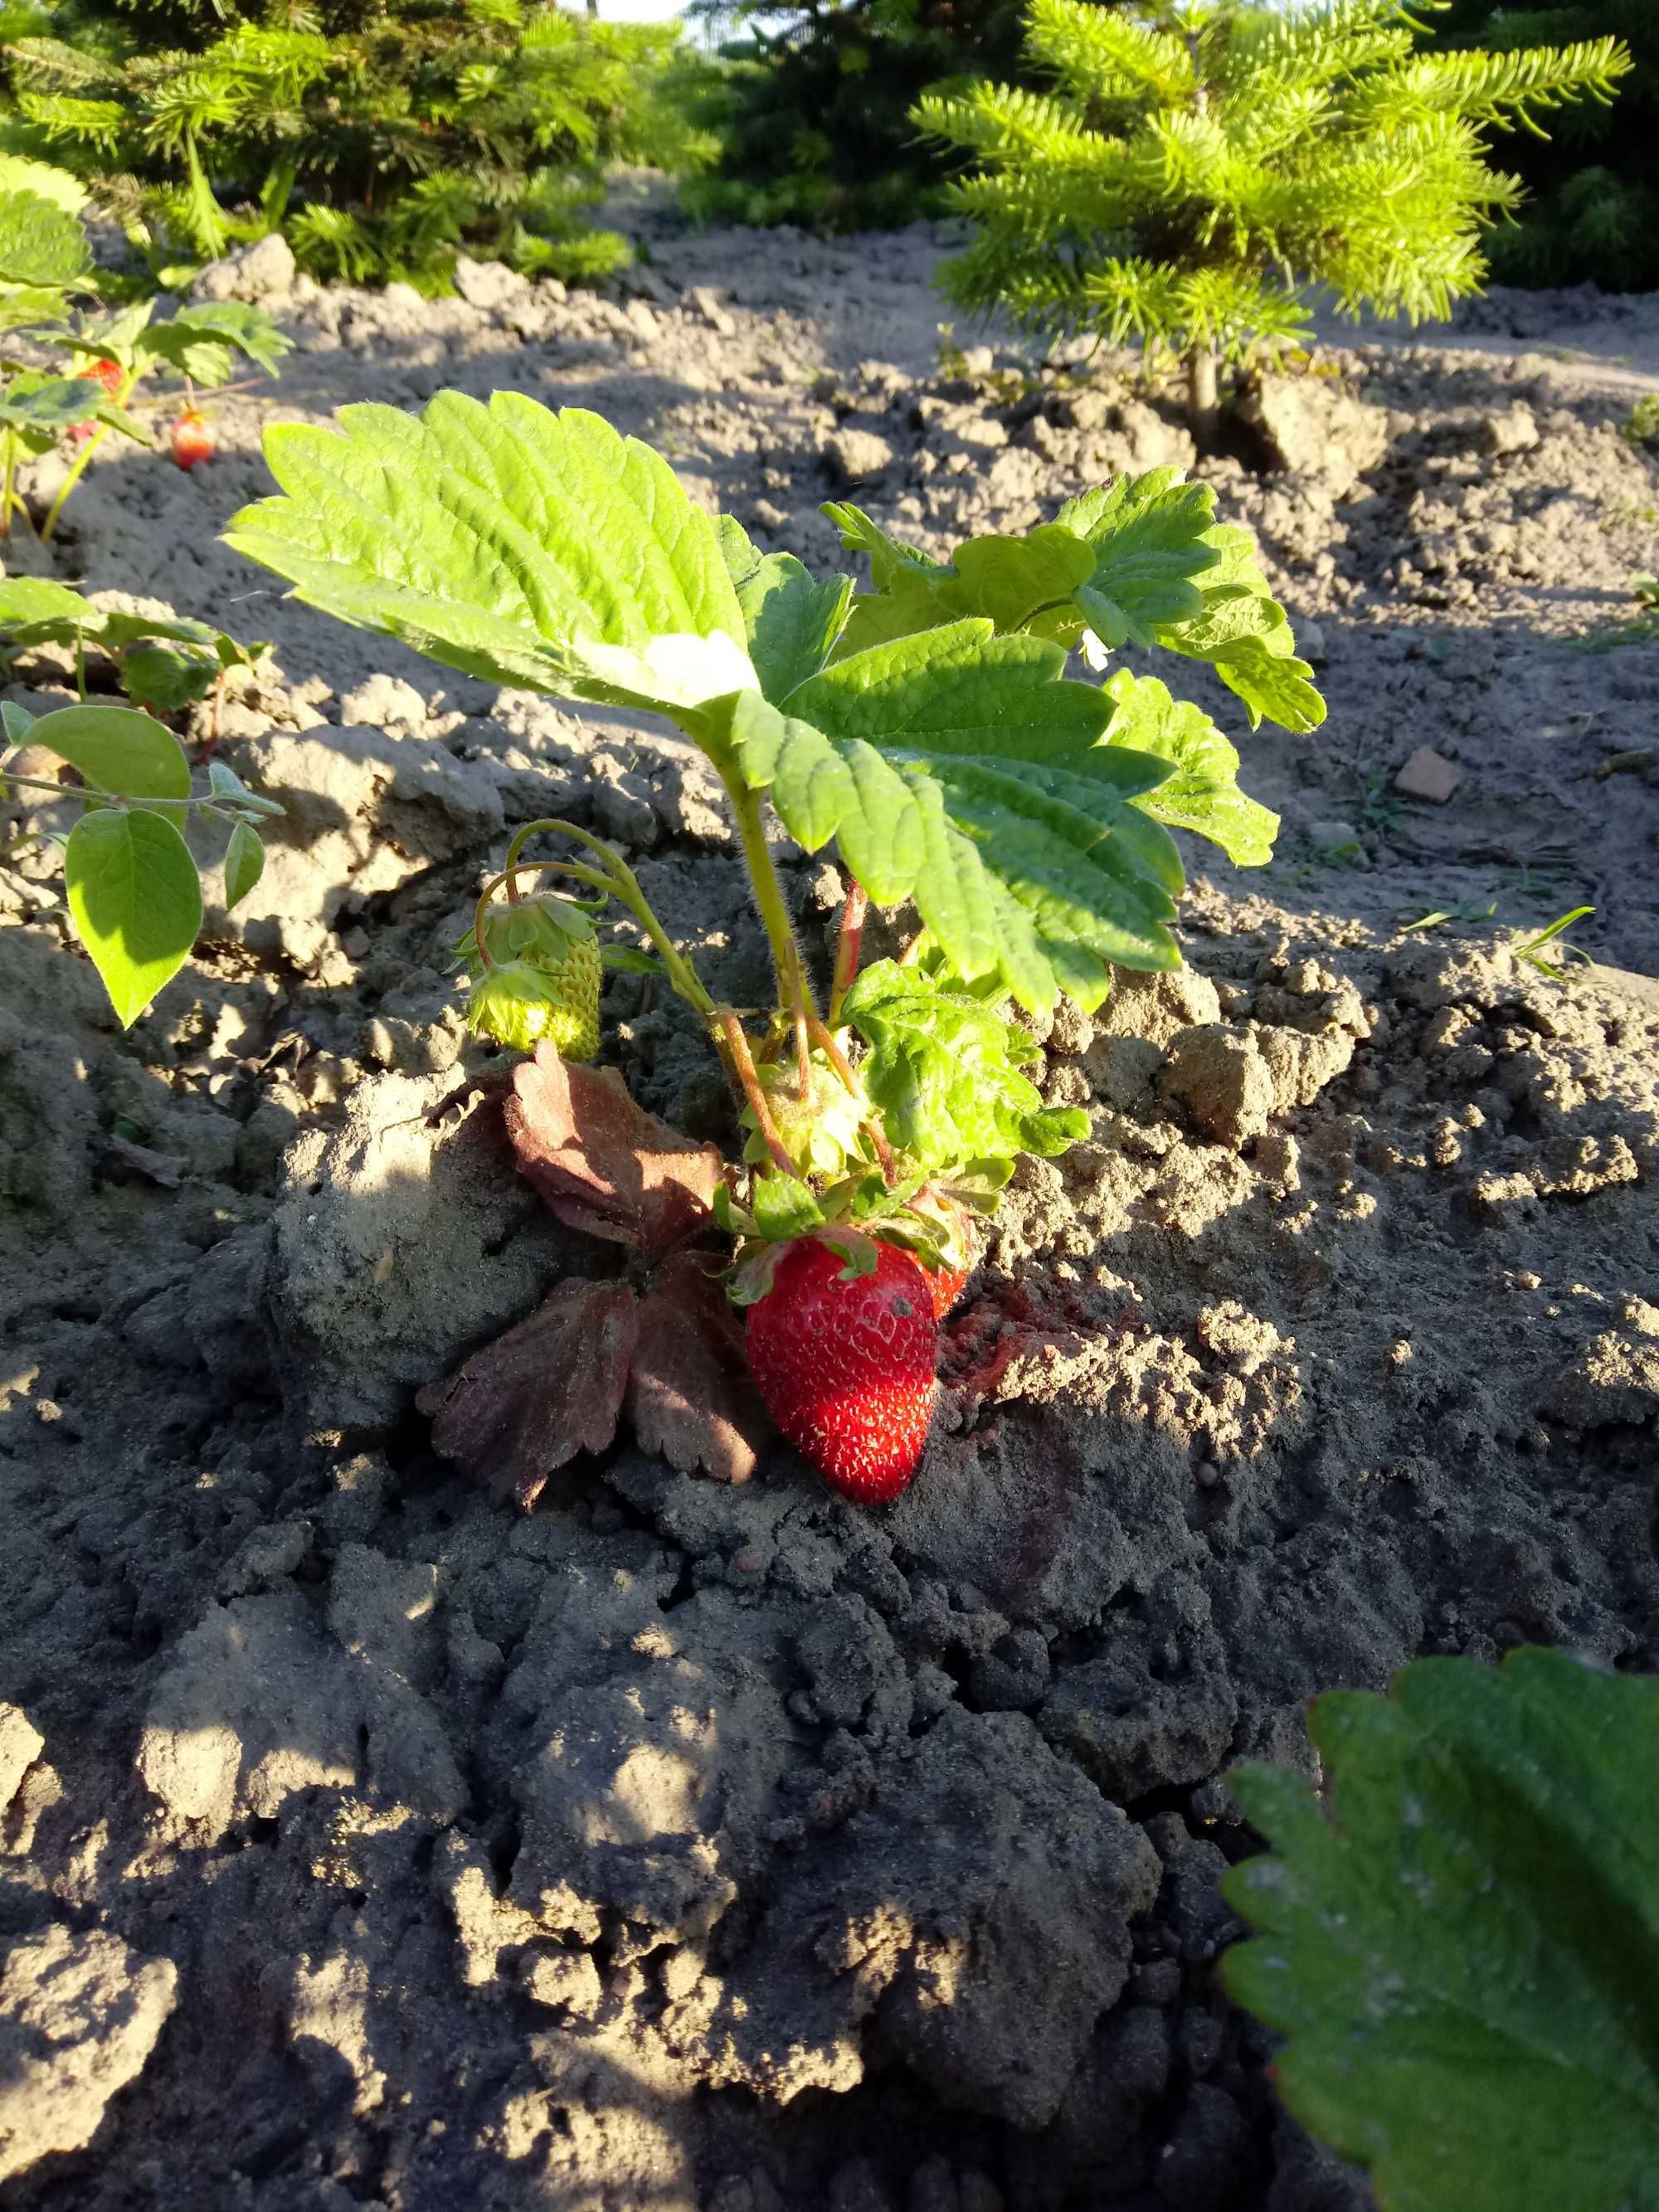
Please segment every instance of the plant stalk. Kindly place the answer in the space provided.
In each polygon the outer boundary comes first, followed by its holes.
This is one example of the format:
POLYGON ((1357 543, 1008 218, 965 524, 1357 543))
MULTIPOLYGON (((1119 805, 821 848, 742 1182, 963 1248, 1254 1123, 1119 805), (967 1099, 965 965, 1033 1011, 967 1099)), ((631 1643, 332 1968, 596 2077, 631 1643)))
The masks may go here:
POLYGON ((1196 343, 1190 348, 1186 357, 1189 428, 1200 451, 1209 450, 1214 444, 1218 424, 1218 362, 1214 349, 1207 344, 1196 343))
MULTIPOLYGON (((813 1041, 823 1052, 850 1094, 859 1096, 859 1080, 842 1048, 830 1030, 814 1015, 808 1018, 813 1041)), ((872 1114, 863 1116, 860 1125, 871 1139, 880 1164, 884 1180, 890 1188, 898 1180, 896 1160, 878 1117, 872 1114)))
POLYGON ((729 1059, 774 1164, 783 1174, 794 1178, 796 1168, 782 1143, 751 1055, 750 1046, 735 1012, 730 1008, 719 1009, 714 1017, 724 1038, 729 1059))
MULTIPOLYGON (((41 543, 50 542, 64 505, 94 456, 110 433, 110 424, 101 424, 92 438, 84 445, 72 464, 47 514, 40 533, 41 543)), ((125 410, 138 377, 137 368, 129 372, 114 402, 125 410)))
POLYGON ((840 1025, 842 1002, 858 972, 862 930, 868 908, 867 895, 855 879, 848 884, 839 933, 827 1024, 831 1030, 840 1025))
POLYGON ((552 872, 566 874, 608 896, 615 897, 635 915, 665 966, 672 988, 706 1020, 713 1022, 715 1005, 687 959, 678 951, 632 872, 609 847, 586 831, 553 817, 522 826, 509 846, 507 867, 485 885, 475 906, 474 934, 479 957, 486 967, 492 964, 483 936, 483 912, 495 891, 505 884, 511 888, 520 873, 552 872), (592 851, 603 865, 597 870, 568 862, 525 863, 517 857, 528 836, 542 830, 566 834, 592 851))
POLYGON ((757 904, 774 957, 781 1010, 792 1011, 798 993, 810 1008, 799 951, 776 869, 767 844, 759 799, 719 761, 715 762, 734 813, 757 904))

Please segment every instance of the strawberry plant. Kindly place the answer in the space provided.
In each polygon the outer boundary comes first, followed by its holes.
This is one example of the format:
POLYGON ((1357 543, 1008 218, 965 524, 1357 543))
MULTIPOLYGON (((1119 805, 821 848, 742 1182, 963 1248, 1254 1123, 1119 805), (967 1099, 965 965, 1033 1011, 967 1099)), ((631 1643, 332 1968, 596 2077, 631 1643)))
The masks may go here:
POLYGON ((96 610, 71 588, 52 579, 0 576, 0 666, 9 667, 42 647, 69 647, 75 655, 76 688, 86 702, 88 652, 97 655, 130 701, 141 708, 162 715, 180 712, 211 694, 217 704, 234 671, 252 671, 266 648, 262 641, 246 647, 225 632, 189 617, 156 617, 96 610))
MULTIPOLYGON (((1022 1153, 1059 1154, 1090 1127, 1082 1109, 1047 1105, 1031 1073, 1042 1055, 1015 1012, 1102 1001, 1114 966, 1162 970, 1180 963, 1171 926, 1184 877, 1170 830, 1194 830, 1247 866, 1268 859, 1277 818, 1237 788, 1237 753, 1207 713, 1126 665, 1097 685, 1064 674, 1073 652, 1099 672, 1127 643, 1208 663, 1257 721, 1311 729, 1325 710, 1243 532, 1216 521, 1212 491, 1162 469, 1085 494, 1030 533, 976 538, 941 562, 890 537, 853 507, 830 508, 848 548, 869 556, 869 588, 755 548, 738 523, 696 509, 659 456, 593 416, 498 392, 489 404, 442 392, 416 418, 375 404, 343 408, 334 427, 274 426, 265 452, 282 491, 236 516, 228 542, 288 578, 300 599, 477 677, 669 719, 700 748, 720 779, 772 958, 775 1002, 756 1027, 714 996, 617 854, 574 823, 532 823, 516 834, 466 939, 476 1024, 535 1057, 512 1076, 507 1121, 522 1165, 562 1215, 653 1253, 641 1306, 583 1285, 462 1372, 436 1399, 441 1447, 482 1465, 504 1449, 521 1498, 641 1401, 627 1345, 656 1344, 654 1271, 725 1262, 731 1299, 748 1314, 750 1365, 782 1430, 854 1495, 891 1496, 915 1468, 931 1402, 933 1313, 977 1256, 979 1231, 1022 1153), (613 905, 644 938, 600 957, 653 969, 702 1023, 738 1106, 744 1159, 723 1166, 642 1116, 630 1164, 608 1077, 559 1061, 560 1022, 580 1056, 592 1046, 587 922, 613 905), (767 807, 805 852, 835 849, 850 879, 833 974, 814 980, 768 836, 767 807), (860 964, 869 902, 914 910, 917 926, 902 958, 860 964), (677 1237, 647 1235, 635 1200, 665 1158, 676 1161, 677 1237), (550 1413, 540 1377, 556 1351, 573 1403, 550 1413), (569 1356, 584 1331, 610 1339, 615 1362, 569 1356), (564 840, 562 858, 526 860, 538 836, 564 840), (532 906, 524 878, 556 878, 532 906)), ((742 1473, 744 1451, 679 1425, 683 1460, 742 1473)), ((701 1390, 731 1346, 711 1320, 698 1336, 701 1390)))
MULTIPOLYGON (((15 359, 0 357, 0 537, 9 536, 12 515, 27 512, 15 486, 19 461, 45 454, 66 436, 76 454, 41 525, 42 538, 52 537, 67 501, 99 447, 112 432, 149 446, 149 434, 130 410, 141 386, 160 371, 182 377, 187 391, 225 386, 243 361, 271 374, 290 343, 264 310, 235 302, 181 305, 167 320, 155 321, 154 299, 116 313, 88 312, 74 303, 96 295, 99 286, 81 218, 88 195, 76 179, 45 164, 0 155, 0 329, 27 331, 33 350, 59 355, 62 366, 48 369, 15 359)), ((209 456, 213 443, 192 398, 171 430, 173 458, 188 469, 209 456)))
POLYGON ((228 385, 242 362, 272 375, 292 343, 264 309, 234 301, 182 304, 167 320, 155 320, 155 301, 148 299, 112 315, 82 316, 37 335, 70 355, 79 380, 92 381, 99 402, 88 413, 94 431, 79 450, 45 518, 40 534, 46 540, 53 536, 66 504, 95 453, 112 429, 147 445, 150 439, 129 411, 143 385, 157 374, 171 374, 184 380, 187 399, 169 426, 173 460, 188 471, 210 457, 214 448, 210 428, 195 403, 195 388, 213 389, 228 385))
POLYGON ((1224 1885, 1229 1901, 1261 1932, 1228 1953, 1223 1971, 1230 1993, 1288 2039, 1273 2067, 1277 2089, 1308 2128, 1373 2173, 1380 2202, 1406 2212, 1635 2212, 1659 2203, 1659 1681, 1597 1671, 1559 1651, 1522 1648, 1495 1670, 1464 1658, 1427 1658, 1404 1669, 1389 1697, 1343 1691, 1315 1700, 1308 1725, 1324 1771, 1320 1796, 1285 1769, 1253 1765, 1233 1776, 1234 1794, 1274 1854, 1235 1867, 1224 1885))

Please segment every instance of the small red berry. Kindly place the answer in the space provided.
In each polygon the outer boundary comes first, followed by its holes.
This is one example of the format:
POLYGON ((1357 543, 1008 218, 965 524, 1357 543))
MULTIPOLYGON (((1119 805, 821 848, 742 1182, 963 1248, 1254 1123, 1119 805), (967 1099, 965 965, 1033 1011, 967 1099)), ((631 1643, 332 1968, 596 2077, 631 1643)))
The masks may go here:
POLYGON ((70 443, 77 447, 85 444, 95 434, 98 426, 90 420, 71 425, 66 434, 70 443))
POLYGON ((118 397, 125 378, 124 371, 115 361, 107 357, 101 357, 81 367, 77 373, 85 379, 100 383, 112 399, 118 397))
POLYGON ((194 409, 186 409, 180 413, 171 428, 171 456, 181 469, 190 471, 211 456, 215 449, 211 432, 201 414, 194 409))
POLYGON ((762 1396, 782 1434, 843 1494, 862 1504, 889 1503, 908 1485, 921 1455, 933 1413, 938 1334, 928 1282, 913 1255, 883 1243, 873 1272, 846 1280, 844 1255, 814 1237, 787 1245, 776 1262, 771 1289, 747 1311, 746 1334, 750 1368, 762 1396))
POLYGON ((928 1284, 936 1319, 942 1322, 949 1313, 960 1296, 972 1270, 971 1264, 955 1269, 942 1267, 922 1269, 928 1284))
POLYGON ((969 1216, 958 1206, 952 1204, 950 1210, 957 1221, 959 1238, 968 1255, 964 1264, 959 1267, 924 1268, 933 1297, 936 1318, 942 1322, 960 1296, 977 1261, 979 1241, 969 1216))

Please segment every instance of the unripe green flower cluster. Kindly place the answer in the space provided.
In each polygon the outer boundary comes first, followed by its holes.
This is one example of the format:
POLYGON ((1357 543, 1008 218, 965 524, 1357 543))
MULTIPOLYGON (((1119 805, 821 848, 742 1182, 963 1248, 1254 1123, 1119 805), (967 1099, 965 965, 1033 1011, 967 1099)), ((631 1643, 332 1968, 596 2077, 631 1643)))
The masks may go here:
POLYGON ((539 894, 514 904, 495 903, 484 911, 483 934, 489 965, 480 957, 475 934, 470 931, 459 947, 474 981, 467 1016, 469 1028, 516 1050, 531 1051, 544 1037, 552 1041, 563 1058, 578 1062, 592 1060, 599 1045, 599 1004, 602 979, 602 955, 587 916, 574 906, 550 894, 539 894))

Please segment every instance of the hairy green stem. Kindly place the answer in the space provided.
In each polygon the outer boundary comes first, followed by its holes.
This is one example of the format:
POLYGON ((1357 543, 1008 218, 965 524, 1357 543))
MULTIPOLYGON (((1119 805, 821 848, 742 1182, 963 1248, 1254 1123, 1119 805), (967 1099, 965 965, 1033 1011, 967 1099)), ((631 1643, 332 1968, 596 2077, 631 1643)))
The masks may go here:
POLYGON ((831 1030, 840 1025, 842 1005, 858 970, 862 931, 869 902, 862 886, 854 880, 848 884, 839 933, 827 1023, 831 1030))
POLYGON ((15 471, 16 434, 15 428, 8 428, 6 436, 3 486, 3 495, 0 498, 0 538, 9 539, 11 518, 15 496, 14 489, 15 471))
POLYGON ((756 1120, 757 1125, 775 1165, 784 1174, 793 1178, 796 1168, 780 1137, 745 1036, 734 1010, 728 1008, 718 1009, 714 1018, 725 1041, 729 1062, 756 1120))
POLYGON ((767 844, 759 796, 748 789, 720 760, 715 763, 736 818, 757 906, 771 948, 778 984, 780 1009, 791 1013, 798 998, 811 1011, 798 949, 778 874, 767 844))

